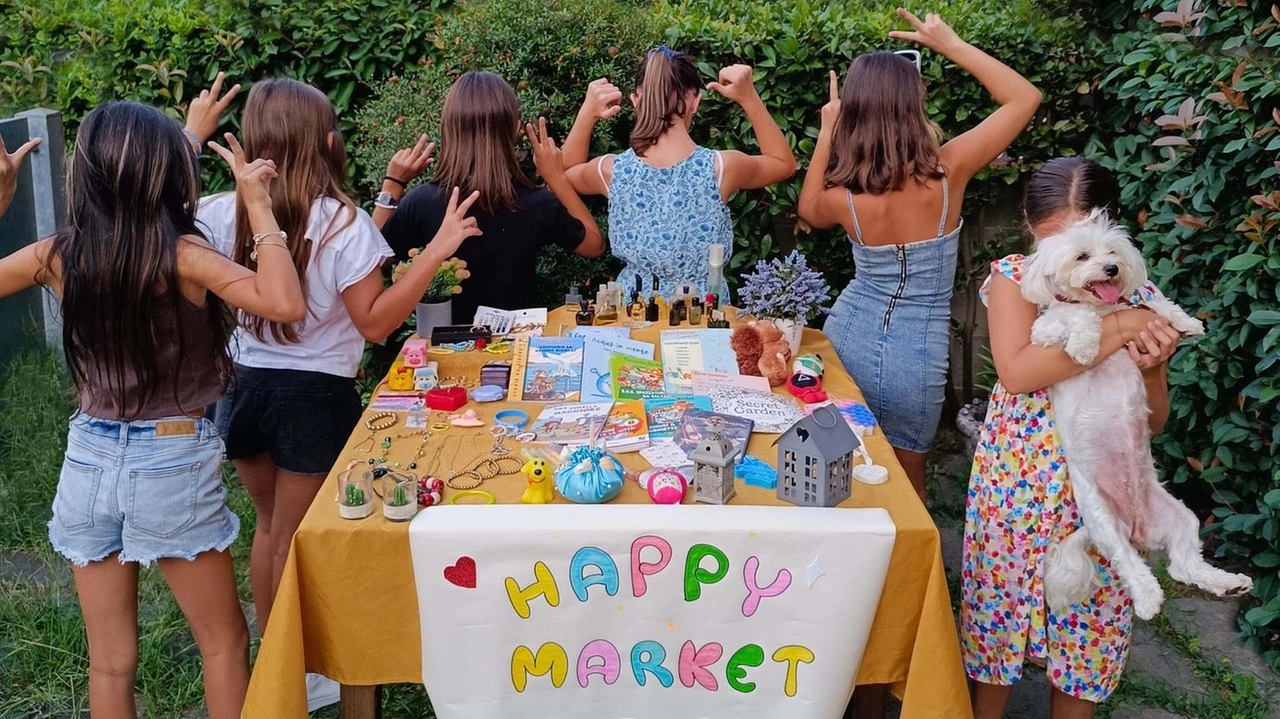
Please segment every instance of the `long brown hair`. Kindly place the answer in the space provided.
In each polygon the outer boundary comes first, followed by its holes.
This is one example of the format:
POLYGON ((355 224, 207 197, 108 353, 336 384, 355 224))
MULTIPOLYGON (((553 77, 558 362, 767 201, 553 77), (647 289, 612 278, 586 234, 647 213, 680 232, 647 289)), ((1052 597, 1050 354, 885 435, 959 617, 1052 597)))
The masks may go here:
MULTIPOLYGON (((175 122, 156 108, 133 102, 111 102, 90 111, 79 128, 67 177, 68 226, 56 234, 46 265, 50 271, 55 257, 61 264, 61 302, 64 354, 76 387, 108 393, 122 416, 130 416, 155 399, 165 376, 173 376, 175 368, 158 366, 162 346, 177 340, 177 362, 212 363, 224 380, 231 376, 232 364, 226 347, 230 332, 228 308, 210 291, 201 312, 214 349, 212 356, 189 356, 187 339, 195 330, 181 322, 182 295, 177 267, 177 244, 183 236, 201 236, 194 214, 199 198, 198 169, 189 145, 175 122), (127 392, 132 374, 136 395, 127 392)), ((179 405, 175 383, 174 400, 179 405)))
MULTIPOLYGON (((260 80, 250 90, 242 118, 242 140, 246 157, 274 160, 279 175, 271 184, 272 211, 287 240, 305 300, 307 295, 306 268, 315 244, 320 244, 355 221, 357 208, 344 189, 348 159, 334 107, 324 94, 310 85, 289 79, 260 80), (322 237, 306 237, 313 203, 324 197, 336 199, 346 211, 334 214, 334 226, 326 229, 322 237)), ((276 343, 295 343, 299 340, 297 327, 241 313, 241 324, 261 341, 268 330, 276 343)), ((256 264, 249 258, 253 250, 252 233, 242 200, 237 197, 235 261, 256 271, 256 264)))
POLYGON ((831 163, 826 180, 827 186, 843 186, 853 193, 878 195, 902 189, 909 178, 921 183, 944 177, 939 165, 941 130, 927 117, 925 89, 919 73, 912 62, 891 52, 879 51, 857 57, 850 66, 842 91, 840 112, 835 130, 831 163))
POLYGON ((1064 212, 1072 211, 1085 215, 1096 209, 1104 209, 1113 220, 1120 215, 1120 190, 1112 173, 1097 162, 1083 157, 1071 156, 1051 159, 1032 175, 1025 185, 1023 205, 1025 218, 1029 227, 1034 227, 1064 212))
POLYGON ((702 86, 697 69, 686 54, 670 50, 664 46, 650 50, 640 64, 636 76, 636 92, 639 98, 635 109, 636 121, 630 136, 630 145, 635 154, 642 157, 675 122, 687 113, 689 94, 701 92, 702 86))
POLYGON ((520 106, 515 92, 501 76, 488 71, 469 71, 455 81, 444 100, 441 118, 441 148, 432 182, 447 190, 459 186, 461 198, 475 191, 481 192, 477 202, 486 212, 492 213, 501 208, 515 210, 519 207, 516 186, 533 187, 531 182, 520 167, 515 148, 515 142, 520 131, 520 106))

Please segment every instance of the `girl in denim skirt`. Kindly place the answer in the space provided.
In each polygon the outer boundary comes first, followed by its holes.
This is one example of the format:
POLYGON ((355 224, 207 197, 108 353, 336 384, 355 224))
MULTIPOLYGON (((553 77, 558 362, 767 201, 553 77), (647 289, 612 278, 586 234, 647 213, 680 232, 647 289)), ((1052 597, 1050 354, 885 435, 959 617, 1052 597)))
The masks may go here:
POLYGON ((733 246, 733 229, 727 202, 737 191, 765 187, 793 176, 796 161, 787 141, 753 85, 752 68, 745 65, 726 66, 706 88, 739 105, 748 116, 760 148, 759 156, 736 151, 716 151, 698 145, 689 134, 705 85, 689 56, 662 46, 650 51, 640 63, 630 101, 635 109, 635 123, 630 136, 631 149, 619 155, 606 155, 587 162, 591 133, 597 121, 617 115, 622 92, 605 80, 591 82, 586 100, 565 143, 564 153, 574 188, 582 194, 607 195, 611 252, 627 264, 618 277, 619 285, 629 291, 638 281, 647 288, 651 277, 657 277, 662 294, 669 297, 683 281, 704 289, 708 286, 710 244, 722 244, 728 252, 733 246))
POLYGON ((70 561, 89 641, 89 709, 95 717, 135 717, 134 684, 138 658, 137 591, 139 565, 157 562, 186 617, 203 658, 207 709, 214 719, 239 717, 248 682, 248 636, 228 549, 240 526, 226 505, 221 477, 222 441, 202 412, 221 395, 232 367, 227 348, 226 304, 284 323, 300 319, 304 308, 300 285, 272 210, 269 188, 276 172, 270 160, 249 160, 229 134, 229 149, 210 143, 231 165, 259 261, 256 272, 229 261, 206 242, 193 217, 199 193, 197 160, 177 124, 155 108, 119 101, 92 110, 80 126, 68 170, 68 229, 0 260, 0 298, 40 283, 61 297, 64 352, 80 400, 72 421, 49 529, 52 546, 70 561))
POLYGON ((1016 72, 963 40, 935 14, 922 21, 900 7, 898 13, 914 30, 890 32, 890 37, 925 45, 973 74, 1001 106, 974 128, 942 145, 939 130, 927 117, 925 88, 917 68, 906 58, 886 51, 856 57, 849 69, 842 93, 838 92, 835 72, 830 77, 830 102, 822 108, 819 137, 799 200, 799 216, 815 229, 839 225, 848 233, 856 274, 836 302, 823 329, 842 362, 862 390, 922 501, 925 496, 925 464, 941 415, 946 381, 951 299, 961 224, 961 202, 968 181, 1001 154, 1026 126, 1040 105, 1041 92, 1016 72))
MULTIPOLYGON (((371 220, 343 191, 348 161, 333 105, 320 90, 289 78, 257 82, 250 91, 241 120, 246 151, 274 161, 279 175, 271 190, 272 205, 288 238, 288 250, 302 283, 306 312, 301 319, 283 322, 242 312, 232 344, 237 379, 217 410, 229 457, 254 501, 257 521, 251 555, 250 576, 259 625, 264 634, 293 535, 363 412, 355 381, 366 341, 382 342, 408 318, 439 267, 467 237, 480 234, 474 219, 465 216, 477 193, 460 202, 456 187, 436 235, 400 280, 384 288, 383 263, 394 255, 371 220)), ((242 265, 255 267, 248 216, 241 199, 225 193, 202 200, 197 216, 216 247, 242 265)), ((195 132, 197 117, 188 120, 195 132)))

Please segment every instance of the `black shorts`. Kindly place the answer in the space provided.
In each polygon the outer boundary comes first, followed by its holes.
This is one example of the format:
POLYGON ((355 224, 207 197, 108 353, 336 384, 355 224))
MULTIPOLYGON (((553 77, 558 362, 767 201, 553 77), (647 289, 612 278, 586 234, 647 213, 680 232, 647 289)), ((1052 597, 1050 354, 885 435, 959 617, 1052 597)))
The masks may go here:
POLYGON ((266 452, 277 468, 297 474, 320 475, 329 473, 362 415, 363 408, 353 379, 313 371, 251 368, 237 365, 235 382, 217 408, 217 425, 224 439, 228 459, 235 460, 266 452))

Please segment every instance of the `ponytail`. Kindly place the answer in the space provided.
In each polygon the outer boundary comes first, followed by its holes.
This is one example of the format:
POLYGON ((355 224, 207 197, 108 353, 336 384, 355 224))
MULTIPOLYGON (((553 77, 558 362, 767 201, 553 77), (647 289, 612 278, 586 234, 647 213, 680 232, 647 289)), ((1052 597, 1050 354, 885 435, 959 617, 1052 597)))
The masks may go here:
POLYGON ((702 87, 698 72, 689 57, 683 53, 673 51, 665 47, 651 49, 639 66, 636 78, 636 91, 639 97, 636 109, 636 121, 630 137, 630 145, 636 155, 643 156, 677 119, 685 115, 688 108, 688 94, 700 91, 702 87))

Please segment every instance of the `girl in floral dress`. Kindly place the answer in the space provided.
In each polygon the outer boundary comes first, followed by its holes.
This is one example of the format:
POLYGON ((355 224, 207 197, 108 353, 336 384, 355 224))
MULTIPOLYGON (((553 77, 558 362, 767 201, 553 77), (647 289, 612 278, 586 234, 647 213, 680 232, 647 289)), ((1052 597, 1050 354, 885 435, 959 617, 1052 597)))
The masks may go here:
MULTIPOLYGON (((1106 559, 1097 556, 1098 589, 1091 598, 1062 612, 1046 607, 1043 591, 1043 564, 1047 549, 1073 532, 1081 523, 1070 486, 1066 458, 1056 435, 1047 387, 1088 368, 1074 363, 1064 351, 1031 345, 1030 330, 1039 310, 1021 296, 1020 283, 1024 257, 1016 254, 995 262, 982 295, 988 305, 993 358, 998 375, 973 465, 967 501, 962 589, 961 632, 966 672, 973 681, 974 719, 1001 718, 1013 684, 1020 678, 1027 660, 1045 666, 1053 689, 1050 716, 1054 719, 1085 719, 1116 689, 1127 656, 1133 615, 1132 603, 1106 559)), ((1049 237, 1099 207, 1116 214, 1119 188, 1108 171, 1090 160, 1076 157, 1051 160, 1028 181, 1024 206, 1027 223, 1035 238, 1049 237)), ((1159 431, 1169 415, 1165 364, 1178 345, 1179 333, 1140 306, 1159 293, 1148 283, 1129 299, 1134 308, 1117 311, 1105 325, 1097 364, 1116 351, 1127 351, 1144 373, 1153 431, 1159 431)))

